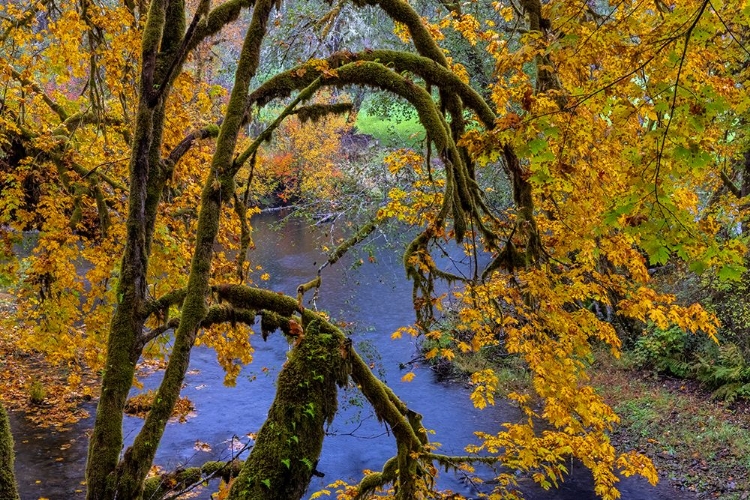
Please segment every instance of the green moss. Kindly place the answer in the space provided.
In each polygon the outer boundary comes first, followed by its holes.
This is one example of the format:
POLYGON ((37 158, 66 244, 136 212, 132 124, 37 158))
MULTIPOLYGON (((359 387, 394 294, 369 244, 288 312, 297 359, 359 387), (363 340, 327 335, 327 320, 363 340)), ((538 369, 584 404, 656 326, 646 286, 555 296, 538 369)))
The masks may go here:
POLYGON ((0 405, 0 498, 10 500, 16 500, 19 498, 14 475, 14 444, 7 415, 2 405, 0 405))
POLYGON ((301 122, 305 123, 309 120, 315 123, 321 119, 329 115, 338 115, 350 113, 353 108, 353 103, 337 103, 333 104, 314 104, 301 107, 295 111, 301 122))
POLYGON ((301 498, 307 488, 322 448, 325 425, 331 422, 337 410, 337 385, 347 382, 340 379, 341 343, 337 336, 320 332, 320 322, 316 320, 306 325, 304 337, 292 351, 277 380, 277 392, 266 421, 259 432, 253 449, 230 492, 230 499, 255 500, 292 500, 301 498))

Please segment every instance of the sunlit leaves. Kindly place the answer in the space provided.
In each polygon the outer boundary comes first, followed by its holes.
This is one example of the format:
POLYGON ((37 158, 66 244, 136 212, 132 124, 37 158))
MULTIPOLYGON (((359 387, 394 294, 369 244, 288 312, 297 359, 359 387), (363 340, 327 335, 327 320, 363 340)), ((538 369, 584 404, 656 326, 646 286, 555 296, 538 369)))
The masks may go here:
POLYGON ((472 402, 477 408, 482 409, 490 405, 495 405, 494 397, 498 384, 498 377, 491 368, 483 371, 472 374, 471 381, 474 386, 474 388, 470 397, 472 402))
MULTIPOLYGON (((605 498, 618 498, 612 468, 657 480, 649 460, 634 453, 616 455, 605 433, 618 419, 588 385, 587 371, 594 342, 604 342, 618 355, 621 342, 608 317, 612 314, 715 336, 717 321, 698 305, 682 304, 655 289, 650 273, 668 263, 679 262, 697 272, 713 272, 721 279, 738 278, 744 269, 746 242, 735 236, 747 210, 738 197, 722 196, 721 169, 738 169, 748 144, 739 114, 747 114, 743 71, 737 63, 747 58, 729 30, 740 33, 748 23, 737 1, 717 6, 723 19, 738 19, 726 26, 704 2, 687 2, 661 13, 641 4, 627 2, 610 6, 591 5, 585 14, 575 2, 544 3, 542 9, 552 26, 548 31, 504 36, 474 26, 460 30, 470 42, 481 38, 496 61, 496 79, 490 90, 498 115, 496 127, 490 134, 467 133, 461 141, 482 165, 504 144, 509 144, 520 158, 520 167, 533 188, 534 216, 546 254, 535 267, 502 269, 458 297, 466 302, 456 331, 473 331, 479 347, 501 341, 508 352, 521 356, 533 375, 534 395, 511 395, 526 414, 543 417, 556 431, 540 431, 532 424, 511 426, 495 436, 483 435, 486 451, 502 453, 505 463, 533 473, 534 480, 547 487, 561 477, 561 456, 579 456, 595 475, 597 493, 605 498), (556 83, 540 92, 541 71, 551 72, 556 83)), ((485 388, 480 382, 471 397, 477 406, 486 406, 485 388)), ((519 225, 510 241, 517 249, 525 245, 524 225, 519 225)), ((507 22, 514 15, 502 4, 495 7, 507 22)), ((510 210, 508 220, 517 221, 520 215, 510 210)), ((455 344, 467 343, 456 334, 455 344)), ((438 349, 426 353, 437 358, 438 349)))

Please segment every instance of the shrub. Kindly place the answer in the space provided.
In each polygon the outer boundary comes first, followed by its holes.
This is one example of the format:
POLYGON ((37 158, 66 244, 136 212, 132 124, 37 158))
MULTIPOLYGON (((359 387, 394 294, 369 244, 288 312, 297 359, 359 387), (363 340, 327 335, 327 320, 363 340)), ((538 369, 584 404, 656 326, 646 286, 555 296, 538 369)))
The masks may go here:
POLYGON ((637 338, 633 353, 633 359, 637 367, 654 369, 658 372, 670 374, 681 378, 689 376, 693 370, 691 363, 691 356, 696 346, 696 340, 694 336, 684 331, 677 326, 672 326, 666 329, 657 328, 654 324, 649 324, 641 337, 637 338))
POLYGON ((38 405, 44 402, 47 395, 46 390, 43 385, 39 380, 34 380, 29 387, 29 396, 31 403, 38 405))

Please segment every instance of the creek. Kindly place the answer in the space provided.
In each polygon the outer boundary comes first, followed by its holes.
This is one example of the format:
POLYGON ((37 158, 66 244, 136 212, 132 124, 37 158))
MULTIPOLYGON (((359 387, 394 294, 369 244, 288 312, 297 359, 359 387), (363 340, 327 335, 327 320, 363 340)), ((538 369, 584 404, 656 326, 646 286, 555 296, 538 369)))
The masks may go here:
MULTIPOLYGON (((472 407, 466 385, 439 380, 428 366, 411 363, 418 351, 413 339, 391 340, 391 332, 414 321, 410 283, 406 280, 398 249, 389 248, 382 240, 376 241, 372 255, 360 250, 325 269, 317 306, 337 320, 346 321, 357 351, 367 356, 377 372, 410 408, 423 414, 425 427, 434 431, 430 439, 441 444, 440 453, 464 455, 464 445, 477 442, 473 431, 498 432, 501 423, 520 418, 516 410, 502 401, 482 412, 472 407), (405 366, 413 367, 417 376, 410 382, 401 382, 405 366)), ((227 459, 261 427, 274 396, 274 382, 290 348, 281 334, 276 332, 265 343, 258 334, 251 337, 255 360, 243 369, 234 388, 223 386, 224 375, 211 349, 195 347, 182 395, 193 401, 197 411, 185 422, 168 424, 155 461, 166 470, 203 463, 208 460, 227 459)), ((22 500, 84 498, 83 475, 88 431, 93 423, 93 415, 63 432, 35 429, 18 414, 11 414, 11 424, 16 442, 16 471, 22 500)), ((340 409, 329 431, 317 469, 326 476, 313 478, 308 495, 340 478, 356 484, 365 469, 377 470, 396 452, 393 438, 375 418, 364 399, 353 390, 341 392, 340 409)), ((273 229, 281 214, 264 214, 253 218, 255 249, 250 255, 253 265, 261 265, 271 278, 264 284, 274 290, 294 295, 298 285, 311 279, 324 258, 319 248, 331 227, 312 228, 298 220, 291 220, 278 229, 273 229)), ((528 480, 520 481, 528 499, 588 500, 596 498, 590 474, 581 465, 571 464, 571 474, 557 491, 543 491, 528 480)), ((626 478, 621 482, 623 499, 632 500, 687 498, 663 483, 654 488, 639 478, 626 478)), ((472 498, 481 490, 464 476, 442 472, 438 485, 472 498)), ((131 443, 143 422, 135 417, 125 417, 124 430, 127 445, 131 443)), ((145 389, 158 387, 160 371, 142 380, 145 389)), ((209 499, 215 482, 197 498, 209 499)))

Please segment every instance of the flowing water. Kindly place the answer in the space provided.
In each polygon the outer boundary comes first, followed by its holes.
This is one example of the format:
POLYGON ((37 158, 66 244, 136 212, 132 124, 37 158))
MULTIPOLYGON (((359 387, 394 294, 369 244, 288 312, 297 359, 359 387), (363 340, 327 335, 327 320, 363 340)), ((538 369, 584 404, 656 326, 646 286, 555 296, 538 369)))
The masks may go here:
MULTIPOLYGON (((517 411, 503 403, 479 412, 468 401, 469 390, 463 384, 439 381, 428 367, 410 363, 417 355, 413 339, 390 340, 391 332, 413 321, 410 283, 406 281, 398 250, 389 249, 382 238, 375 246, 373 263, 368 260, 369 253, 349 256, 323 272, 323 283, 317 305, 338 320, 348 321, 355 347, 372 361, 377 372, 410 408, 424 415, 424 426, 434 431, 430 441, 441 443, 440 453, 464 454, 463 447, 476 441, 473 431, 497 432, 501 423, 519 418, 517 411), (411 382, 401 382, 405 366, 415 368, 416 378, 411 382), (362 258, 363 265, 352 266, 362 258)), ((282 335, 276 332, 265 343, 258 335, 251 338, 255 350, 253 363, 242 370, 235 387, 223 386, 224 373, 217 363, 214 352, 200 346, 194 350, 182 395, 193 401, 197 412, 185 423, 168 424, 155 463, 167 470, 203 463, 208 460, 230 458, 248 440, 247 435, 259 430, 274 396, 274 381, 289 349, 282 335)), ((64 433, 33 429, 18 415, 10 415, 17 449, 16 471, 23 500, 83 498, 83 473, 87 432, 94 418, 83 420, 64 433)), ((364 399, 353 391, 345 391, 340 398, 341 409, 329 431, 317 469, 326 477, 314 477, 308 493, 315 492, 339 477, 356 483, 365 469, 377 470, 396 452, 393 438, 371 413, 364 399)), ((271 229, 279 214, 254 217, 254 239, 258 247, 251 255, 253 265, 258 264, 272 277, 267 283, 272 289, 294 295, 297 285, 313 278, 324 257, 318 248, 330 227, 312 229, 296 219, 277 230, 271 229)), ((595 499, 590 474, 579 465, 571 464, 572 474, 558 490, 545 492, 524 479, 521 483, 528 499, 595 499)), ((663 484, 654 488, 636 477, 622 480, 623 499, 632 500, 687 498, 663 484)), ((480 491, 468 476, 441 474, 438 485, 471 497, 480 491)), ((142 422, 135 417, 126 417, 124 425, 126 445, 132 442, 142 422)), ((143 380, 146 389, 158 386, 159 372, 143 380)), ((211 498, 206 490, 198 498, 211 498)))

